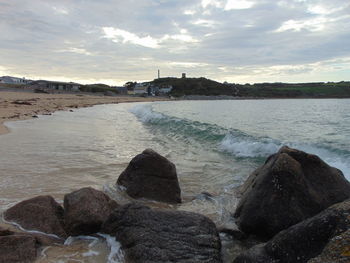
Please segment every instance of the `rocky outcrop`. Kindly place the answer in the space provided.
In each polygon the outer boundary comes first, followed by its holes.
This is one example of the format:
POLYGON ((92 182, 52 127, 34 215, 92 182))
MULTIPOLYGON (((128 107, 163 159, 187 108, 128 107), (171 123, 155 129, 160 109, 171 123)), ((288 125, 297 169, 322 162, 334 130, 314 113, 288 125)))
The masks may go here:
POLYGON ((133 158, 126 169, 122 172, 117 181, 117 184, 125 187, 128 195, 134 198, 145 198, 168 203, 181 203, 181 192, 178 181, 175 165, 164 157, 150 149, 146 149, 145 151, 133 158))
POLYGON ((345 200, 350 197, 350 183, 346 180, 341 171, 328 165, 315 155, 308 154, 304 152, 286 147, 282 147, 277 154, 270 156, 262 167, 258 168, 248 179, 242 187, 242 197, 235 212, 234 216, 239 227, 243 232, 266 238, 270 238, 282 230, 287 228, 318 213, 331 205, 345 200))
POLYGON ((102 224, 108 217, 113 210, 118 207, 118 204, 102 192, 94 189, 90 187, 86 187, 65 195, 64 198, 64 210, 65 228, 68 235, 76 236, 79 235, 87 235, 99 232, 100 228, 102 224))
POLYGON ((0 236, 0 263, 28 263, 32 262, 36 259, 37 251, 37 246, 35 238, 27 235, 8 235, 4 236, 0 236))
MULTIPOLYGON (((266 243, 258 245, 246 251, 235 259, 233 263, 266 263, 270 262, 287 263, 292 263, 305 262, 319 255, 329 242, 329 247, 332 242, 330 240, 334 237, 338 236, 349 229, 350 225, 350 200, 334 205, 315 216, 297 224, 275 235, 274 238, 266 243)), ((328 262, 326 261, 314 261, 317 262, 328 262)), ((344 252, 345 254, 349 252, 344 252)), ((338 261, 330 261, 334 262, 338 261)))
POLYGON ((7 221, 14 222, 18 224, 22 227, 27 230, 35 230, 43 232, 49 234, 54 234, 60 237, 66 237, 66 233, 64 229, 63 218, 63 208, 55 201, 53 197, 49 196, 39 196, 34 198, 23 201, 17 204, 5 211, 4 217, 7 221))
POLYGON ((102 227, 102 232, 115 236, 121 244, 127 260, 134 263, 155 262, 204 262, 211 263, 222 262, 220 252, 221 245, 219 236, 214 223, 209 219, 201 215, 193 213, 180 211, 161 211, 153 210, 145 206, 136 203, 123 206, 113 211, 102 227))

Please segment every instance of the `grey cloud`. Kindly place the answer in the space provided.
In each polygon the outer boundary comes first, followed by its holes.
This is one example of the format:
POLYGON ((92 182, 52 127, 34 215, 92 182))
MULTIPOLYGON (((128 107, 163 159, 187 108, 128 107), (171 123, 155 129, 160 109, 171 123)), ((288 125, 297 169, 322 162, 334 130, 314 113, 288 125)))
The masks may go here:
MULTIPOLYGON (((262 72, 266 66, 278 74, 291 74, 290 81, 297 81, 299 74, 308 74, 310 66, 302 66, 343 57, 350 57, 350 5, 347 0, 326 1, 322 0, 293 1, 289 0, 274 1, 270 0, 259 0, 249 9, 227 11, 214 5, 203 8, 200 0, 191 1, 177 0, 136 0, 122 1, 104 0, 48 1, 38 0, 24 1, 15 0, 8 2, 0 1, 0 68, 7 68, 13 74, 47 77, 64 76, 68 78, 83 80, 95 80, 111 79, 120 84, 127 80, 140 80, 153 78, 158 67, 165 74, 178 76, 183 70, 195 76, 213 77, 218 80, 234 79, 241 73, 253 82, 258 80, 254 72, 262 72), (149 37, 159 42, 158 48, 149 48, 130 42, 116 42, 105 37, 102 27, 109 27, 129 32, 140 38, 149 37), (173 36, 189 35, 198 42, 184 42, 173 36), (299 67, 283 70, 276 68, 280 65, 293 65, 299 67), (212 26, 204 26, 194 21, 213 21, 212 26), (322 30, 313 30, 320 24, 325 26, 322 30), (291 26, 280 29, 288 21, 291 26), (293 23, 301 28, 293 30, 293 23), (185 14, 186 10, 195 11, 190 14, 185 14), (190 67, 194 63, 199 63, 197 67, 190 67), (333 11, 323 13, 325 9, 333 11)), ((275 81, 271 73, 271 81, 275 81)))

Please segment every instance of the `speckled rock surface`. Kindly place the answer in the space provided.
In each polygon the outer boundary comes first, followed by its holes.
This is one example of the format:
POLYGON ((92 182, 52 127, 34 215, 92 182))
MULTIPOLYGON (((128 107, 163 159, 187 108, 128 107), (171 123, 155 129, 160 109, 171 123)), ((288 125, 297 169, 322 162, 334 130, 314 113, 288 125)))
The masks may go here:
POLYGON ((350 229, 345 232, 331 239, 330 241, 323 250, 321 254, 315 258, 312 259, 307 262, 310 263, 349 263, 350 261, 350 229))
POLYGON ((246 233, 256 235, 268 239, 272 237, 279 232, 308 218, 313 216, 332 205, 350 198, 350 184, 346 179, 340 170, 328 165, 317 156, 286 147, 282 147, 279 152, 269 157, 263 165, 250 175, 245 184, 241 187, 242 197, 238 205, 234 215, 238 225, 241 230, 246 233))

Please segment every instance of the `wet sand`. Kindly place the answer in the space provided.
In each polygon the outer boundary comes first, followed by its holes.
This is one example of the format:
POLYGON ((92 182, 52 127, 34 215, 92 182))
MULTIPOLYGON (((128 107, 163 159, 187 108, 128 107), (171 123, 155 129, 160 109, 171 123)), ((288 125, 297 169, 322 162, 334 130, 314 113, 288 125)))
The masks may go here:
POLYGON ((100 104, 109 104, 135 102, 145 102, 169 100, 165 98, 153 97, 149 98, 125 96, 110 97, 106 96, 97 96, 82 94, 44 94, 24 92, 14 92, 0 91, 0 135, 9 132, 8 128, 3 124, 7 121, 12 121, 28 119, 36 117, 37 115, 46 114, 61 110, 67 110, 76 108, 87 107, 100 104))

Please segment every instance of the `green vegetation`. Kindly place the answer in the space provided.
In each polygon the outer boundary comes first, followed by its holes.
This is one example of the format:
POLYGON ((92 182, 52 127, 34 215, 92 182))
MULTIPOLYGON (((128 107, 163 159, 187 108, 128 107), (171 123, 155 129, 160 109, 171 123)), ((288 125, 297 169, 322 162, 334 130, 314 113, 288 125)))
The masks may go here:
POLYGON ((321 98, 350 98, 350 82, 331 82, 325 83, 321 82, 317 83, 299 83, 295 84, 281 83, 265 83, 247 84, 243 85, 239 84, 224 84, 204 78, 162 78, 153 80, 153 84, 158 86, 167 85, 172 85, 173 89, 170 95, 178 97, 186 95, 205 95, 209 96, 218 95, 226 95, 242 97, 255 97, 278 98, 296 98, 300 97, 321 98))
POLYGON ((89 84, 80 87, 80 91, 85 92, 89 92, 96 93, 100 92, 103 93, 108 92, 112 92, 117 93, 117 91, 116 89, 104 84, 89 84))
POLYGON ((234 95, 234 88, 218 82, 204 78, 162 78, 160 79, 155 79, 153 82, 154 85, 160 86, 165 85, 169 85, 173 86, 173 90, 171 91, 171 95, 177 97, 187 95, 234 95))
POLYGON ((276 83, 265 83, 250 85, 240 85, 239 90, 241 96, 254 97, 313 97, 324 98, 333 97, 335 98, 350 97, 350 82, 326 83, 320 82, 322 83, 300 83, 296 84, 276 83))

